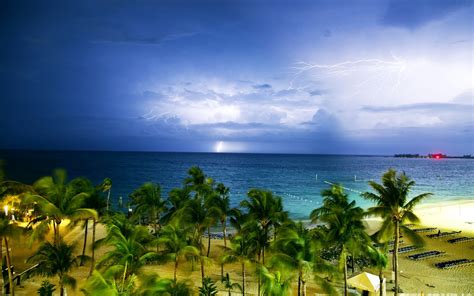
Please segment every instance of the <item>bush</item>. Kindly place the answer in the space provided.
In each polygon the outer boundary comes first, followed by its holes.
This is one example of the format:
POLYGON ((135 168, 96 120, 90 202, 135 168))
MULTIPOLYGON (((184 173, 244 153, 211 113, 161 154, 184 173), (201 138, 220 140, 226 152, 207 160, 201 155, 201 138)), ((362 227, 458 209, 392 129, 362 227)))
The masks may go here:
POLYGON ((55 285, 50 283, 49 281, 43 281, 41 286, 37 291, 39 296, 52 296, 54 291, 56 290, 55 287, 55 285))

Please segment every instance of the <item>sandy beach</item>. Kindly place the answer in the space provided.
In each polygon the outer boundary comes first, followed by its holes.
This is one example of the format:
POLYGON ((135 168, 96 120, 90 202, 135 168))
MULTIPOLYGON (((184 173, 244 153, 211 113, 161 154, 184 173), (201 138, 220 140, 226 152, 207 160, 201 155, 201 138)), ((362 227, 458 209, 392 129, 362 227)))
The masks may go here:
MULTIPOLYGON (((413 226, 413 229, 422 228, 437 228, 429 232, 420 233, 425 239, 425 246, 421 249, 401 255, 399 264, 401 272, 401 286, 404 292, 429 295, 436 293, 453 293, 453 295, 461 295, 474 292, 474 265, 442 270, 433 265, 438 262, 464 258, 474 260, 474 241, 470 241, 456 244, 449 243, 447 240, 459 237, 474 237, 474 200, 455 200, 436 203, 423 203, 414 210, 420 219, 420 225, 413 226), (414 261, 408 258, 409 255, 433 250, 445 252, 443 256, 418 261, 414 261), (427 238, 427 234, 435 234, 439 231, 445 232, 462 231, 457 234, 440 238, 427 238)), ((380 224, 380 219, 374 218, 366 218, 368 233, 373 233, 380 224)), ((405 240, 401 247, 411 244, 405 240)), ((386 272, 387 279, 391 279, 391 274, 386 272)), ((393 287, 389 283, 388 288, 393 287)))
MULTIPOLYGON (((452 244, 446 240, 463 236, 473 237, 474 231, 470 213, 474 213, 474 200, 460 200, 439 203, 423 204, 417 208, 416 212, 423 223, 413 228, 436 227, 434 231, 420 234, 425 238, 426 245, 420 249, 400 256, 401 286, 406 295, 435 295, 435 293, 455 293, 453 295, 465 295, 469 293, 474 293, 474 265, 442 270, 435 267, 435 263, 448 260, 465 258, 474 260, 474 241, 452 244), (408 255, 422 252, 427 250, 436 250, 445 252, 444 256, 418 261, 409 260, 408 255), (432 233, 437 233, 438 230, 445 231, 463 231, 456 235, 440 238, 429 238, 425 235, 432 233)), ((14 241, 12 245, 16 269, 20 271, 29 266, 24 262, 34 248, 29 248, 24 239, 20 241, 14 241)), ((16 295, 30 295, 36 292, 43 279, 36 277, 22 281, 22 285, 16 288, 16 295)), ((83 266, 75 269, 71 274, 78 279, 78 288, 74 291, 68 288, 68 295, 82 295, 80 288, 84 283, 89 270, 89 266, 83 266)), ((183 263, 178 273, 179 278, 188 278, 197 283, 201 280, 198 268, 192 272, 190 263, 183 263)), ((154 272, 163 277, 172 277, 173 267, 170 263, 163 265, 149 265, 144 268, 144 272, 154 272)), ((77 241, 77 253, 82 248, 83 228, 76 228, 65 236, 67 241, 77 241)), ((206 273, 216 281, 220 280, 220 265, 213 263, 206 267, 206 273)), ((226 270, 234 281, 241 281, 240 268, 236 265, 227 265, 226 270)), ((217 258, 220 254, 223 241, 218 239, 212 239, 211 257, 217 258)), ((380 221, 379 219, 366 219, 368 231, 373 232, 377 227, 380 221)), ((253 296, 256 292, 255 279, 249 277, 247 291, 253 296)), ((314 283, 308 283, 308 295, 313 295, 321 291, 314 283)), ((105 235, 105 228, 100 224, 97 235, 98 239, 105 235)), ((390 266, 384 274, 390 281, 391 275, 390 266)), ((106 250, 101 248, 97 253, 98 259, 106 250)), ((411 244, 405 238, 402 247, 411 244)), ((388 290, 392 288, 393 284, 387 283, 388 290)), ((53 284, 57 279, 49 279, 53 284)), ((223 289, 220 295, 224 295, 223 289)))

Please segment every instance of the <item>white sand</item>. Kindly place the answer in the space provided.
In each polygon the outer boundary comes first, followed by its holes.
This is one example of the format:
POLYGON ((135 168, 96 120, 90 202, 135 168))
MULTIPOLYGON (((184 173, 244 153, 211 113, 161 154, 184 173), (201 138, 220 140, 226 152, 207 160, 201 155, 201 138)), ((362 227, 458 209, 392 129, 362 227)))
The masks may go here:
POLYGON ((474 200, 455 200, 451 201, 448 201, 436 203, 430 203, 422 204, 415 208, 416 213, 420 219, 422 225, 436 227, 446 229, 466 232, 474 234, 474 200))
MULTIPOLYGON (((472 200, 456 200, 434 203, 425 203, 420 205, 415 208, 415 214, 421 219, 419 224, 428 227, 435 227, 444 230, 462 231, 464 233, 474 235, 474 199, 472 200)), ((370 217, 365 219, 365 223, 370 235, 380 227, 381 219, 377 217, 370 217)))

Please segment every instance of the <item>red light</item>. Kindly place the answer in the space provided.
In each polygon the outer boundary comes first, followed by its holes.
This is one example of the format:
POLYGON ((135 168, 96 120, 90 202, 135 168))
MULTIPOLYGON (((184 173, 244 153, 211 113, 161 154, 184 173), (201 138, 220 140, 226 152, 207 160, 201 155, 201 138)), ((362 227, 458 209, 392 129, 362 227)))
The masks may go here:
POLYGON ((435 155, 435 159, 440 159, 440 155, 435 155))

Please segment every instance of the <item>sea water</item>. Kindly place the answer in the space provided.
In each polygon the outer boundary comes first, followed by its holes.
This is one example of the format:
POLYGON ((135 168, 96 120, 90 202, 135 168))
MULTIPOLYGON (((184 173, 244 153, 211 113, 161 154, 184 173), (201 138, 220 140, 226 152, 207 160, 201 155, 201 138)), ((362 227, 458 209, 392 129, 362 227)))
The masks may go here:
POLYGON ((0 151, 0 159, 4 160, 7 178, 27 183, 31 183, 43 176, 50 175, 54 168, 65 168, 71 178, 82 176, 87 177, 97 184, 107 177, 111 178, 113 182, 111 194, 113 203, 117 204, 120 196, 126 204, 130 192, 145 182, 155 182, 161 184, 164 198, 172 188, 182 186, 188 170, 191 166, 198 166, 216 182, 221 182, 230 188, 232 205, 237 206, 251 188, 267 189, 282 197, 285 209, 296 219, 307 219, 310 212, 322 204, 321 191, 329 187, 328 183, 341 183, 346 189, 351 199, 356 199, 358 206, 367 207, 372 203, 360 197, 359 192, 369 191, 368 180, 380 181, 382 174, 390 168, 403 171, 416 182, 412 195, 424 192, 431 192, 435 195, 428 200, 432 202, 457 199, 474 199, 474 159, 415 159, 374 156, 298 155, 278 154, 229 154, 207 153, 166 153, 144 152, 92 152, 0 151))

